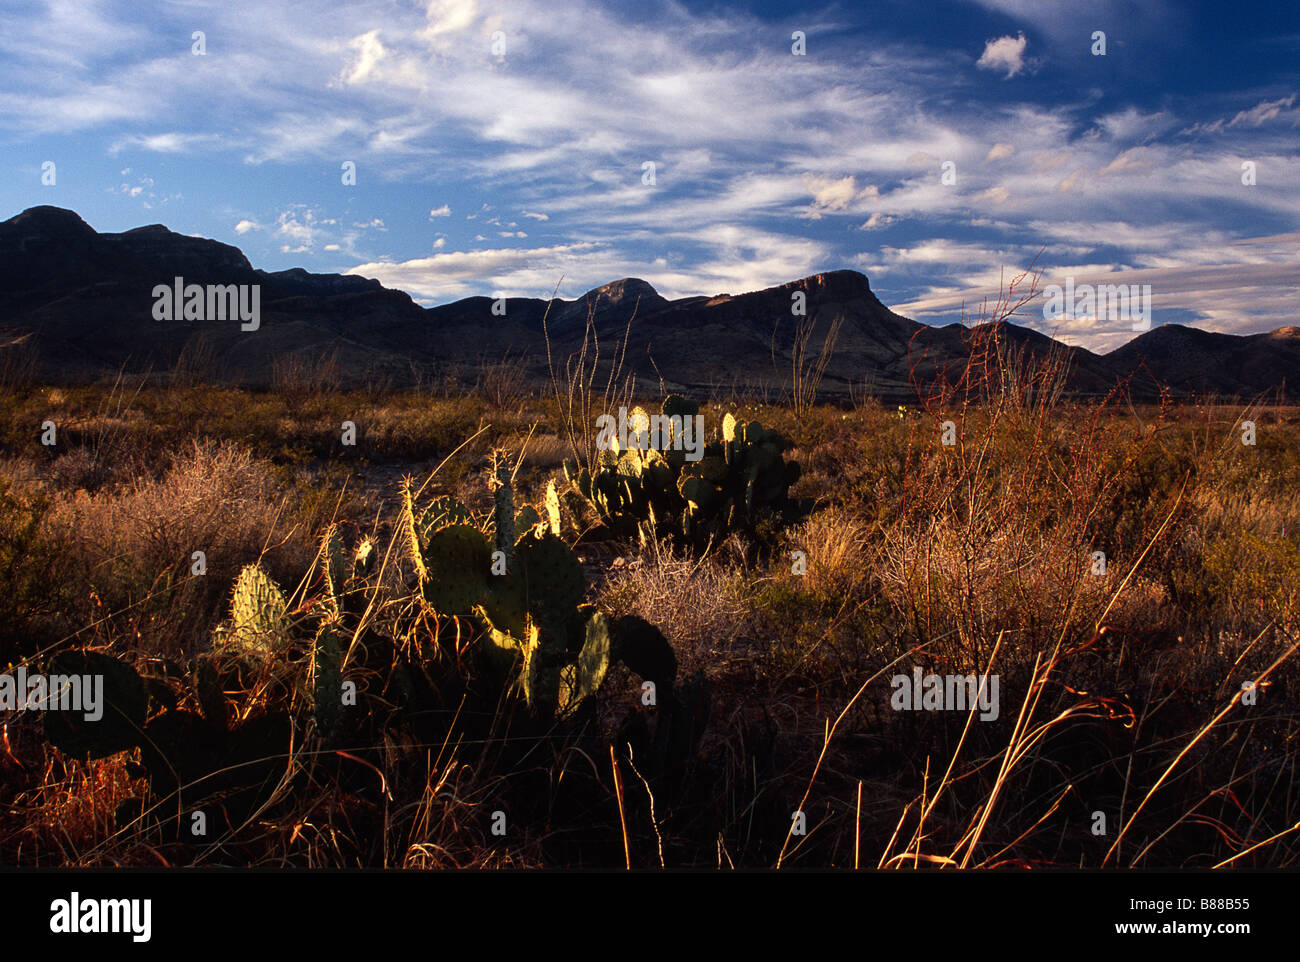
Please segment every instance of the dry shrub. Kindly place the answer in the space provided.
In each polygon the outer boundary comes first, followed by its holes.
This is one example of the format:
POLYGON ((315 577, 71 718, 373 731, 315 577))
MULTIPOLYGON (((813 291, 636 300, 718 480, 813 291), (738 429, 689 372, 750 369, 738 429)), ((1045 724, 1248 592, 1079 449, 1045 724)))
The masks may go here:
POLYGON ((529 382, 527 358, 520 356, 513 356, 507 351, 501 359, 488 361, 485 357, 480 357, 479 370, 476 392, 493 407, 498 409, 515 408, 533 393, 529 382))
POLYGON ((343 372, 338 347, 311 358, 304 351, 279 355, 273 360, 271 368, 271 386, 275 392, 291 402, 338 392, 342 386, 343 372))
POLYGON ((11 334, 0 332, 0 390, 27 391, 35 384, 38 367, 38 352, 32 344, 30 334, 15 336, 11 334))
POLYGON ((843 507, 833 507, 816 514, 792 529, 787 535, 790 551, 803 551, 806 569, 802 584, 806 591, 824 597, 853 594, 864 584, 869 575, 867 553, 868 525, 843 507))
POLYGON ((524 466, 541 471, 549 471, 558 469, 569 455, 569 444, 557 435, 534 435, 530 438, 506 443, 505 449, 512 462, 516 461, 522 451, 524 466))
MULTIPOLYGON (((147 600, 163 603, 155 614, 183 636, 195 640, 205 630, 241 567, 266 555, 265 565, 281 583, 300 574, 313 549, 311 535, 304 530, 280 534, 282 505, 271 466, 235 443, 205 441, 176 456, 163 477, 138 479, 129 486, 90 494, 83 490, 56 502, 46 522, 49 537, 60 540, 74 570, 84 573, 86 593, 94 595, 99 615, 127 611, 147 600), (191 574, 194 551, 206 555, 206 574, 191 574)), ((167 648, 169 638, 159 635, 156 643, 167 648)))
POLYGON ((179 352, 170 372, 169 384, 174 388, 191 388, 214 382, 219 378, 221 368, 219 351, 212 338, 204 332, 199 332, 188 338, 179 352))
POLYGON ((667 548, 656 545, 652 550, 611 571, 603 587, 601 606, 612 615, 637 614, 659 627, 672 644, 679 658, 679 675, 684 676, 699 669, 718 670, 728 657, 744 657, 735 643, 748 634, 749 609, 740 601, 737 589, 740 572, 709 558, 697 560, 673 556, 667 548))
POLYGON ((34 462, 29 459, 17 457, 0 458, 0 482, 6 483, 17 491, 28 492, 34 490, 38 485, 39 473, 34 462))
POLYGON ((104 472, 94 453, 83 447, 74 447, 57 456, 50 464, 48 472, 51 483, 59 490, 93 489, 101 480, 104 472))
POLYGON ((138 788, 127 771, 127 757, 122 754, 86 762, 58 759, 48 760, 54 754, 46 748, 46 778, 28 792, 20 793, 11 804, 14 814, 22 813, 21 827, 4 841, 5 848, 22 850, 24 864, 35 866, 87 866, 104 864, 94 854, 100 842, 113 834, 115 813, 118 805, 134 796, 138 788))
MULTIPOLYGON (((969 358, 950 380, 943 372, 932 385, 922 385, 924 416, 910 422, 899 509, 886 520, 876 565, 885 594, 918 641, 943 640, 965 664, 983 664, 1000 632, 1010 630, 1017 654, 1030 656, 1060 640, 1088 636, 1115 594, 1095 591, 1088 580, 1091 551, 1105 550, 1109 566, 1127 574, 1159 530, 1153 523, 1122 544, 1110 544, 1115 532, 1102 523, 1105 509, 1112 503, 1118 481, 1151 441, 1151 433, 1122 436, 1115 431, 1113 397, 1082 412, 1067 409, 1060 399, 1069 369, 1059 352, 1033 359, 1014 345, 1003 322, 1024 299, 1016 279, 988 322, 969 330, 969 358), (947 425, 955 444, 941 443, 947 425)), ((1141 515, 1147 520, 1167 516, 1174 504, 1152 499, 1141 515)), ((1108 582, 1117 590, 1122 576, 1108 582)))

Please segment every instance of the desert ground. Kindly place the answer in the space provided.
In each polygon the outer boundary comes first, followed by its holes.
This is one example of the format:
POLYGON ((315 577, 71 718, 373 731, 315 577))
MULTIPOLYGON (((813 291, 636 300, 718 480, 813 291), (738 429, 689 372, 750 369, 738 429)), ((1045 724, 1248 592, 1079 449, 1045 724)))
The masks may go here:
POLYGON ((11 377, 0 396, 0 662, 36 670, 106 657, 123 731, 103 745, 81 730, 52 730, 37 710, 6 713, 0 762, 0 864, 30 866, 912 868, 1293 866, 1297 861, 1296 730, 1300 697, 1300 410, 1268 400, 1213 398, 1137 406, 1123 396, 1070 398, 1050 364, 1012 362, 993 351, 913 404, 721 395, 695 398, 720 478, 749 439, 768 431, 799 474, 772 502, 682 531, 685 512, 630 520, 580 491, 579 466, 601 470, 592 417, 620 405, 657 413, 666 398, 645 387, 525 386, 501 371, 415 390, 344 390, 310 377, 263 392, 140 377, 63 387, 11 377), (528 561, 527 616, 504 642, 495 586, 462 605, 451 599, 456 580, 493 545, 514 561, 510 525, 528 561), (898 709, 895 681, 929 674, 998 677, 997 711, 898 709), (580 625, 565 647, 546 648, 558 606, 580 625), (542 598, 542 547, 569 579, 542 598), (631 627, 668 643, 632 648, 631 627))

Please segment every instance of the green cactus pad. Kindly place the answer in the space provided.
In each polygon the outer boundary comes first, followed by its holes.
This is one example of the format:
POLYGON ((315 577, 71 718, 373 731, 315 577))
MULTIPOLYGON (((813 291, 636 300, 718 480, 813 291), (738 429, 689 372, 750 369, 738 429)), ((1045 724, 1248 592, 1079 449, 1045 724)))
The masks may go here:
POLYGON ((341 701, 342 678, 341 667, 343 656, 350 641, 350 636, 339 621, 335 620, 322 624, 313 642, 310 676, 312 707, 318 730, 327 741, 337 735, 342 720, 343 708, 341 701))
POLYGON ((423 549, 426 536, 415 511, 413 494, 411 490, 411 480, 408 476, 402 483, 402 503, 399 514, 398 525, 408 558, 413 567, 417 584, 423 584, 428 578, 427 567, 425 563, 423 549))
POLYGON ((368 577, 372 572, 377 559, 377 554, 374 541, 367 536, 359 542, 353 557, 353 576, 360 579, 368 577))
POLYGON ((559 498, 555 483, 553 479, 548 482, 545 495, 545 506, 550 533, 558 537, 561 530, 561 519, 559 498))
POLYGON ((767 444, 758 444, 747 447, 744 454, 742 463, 745 476, 747 480, 753 480, 768 472, 785 472, 780 452, 774 446, 767 444))
MULTIPOLYGON (((151 789, 157 795, 168 794, 207 776, 221 766, 226 745, 226 731, 197 713, 182 709, 165 711, 148 722, 139 738, 141 762, 148 773, 151 789)), ((200 790, 213 784, 211 780, 196 788, 200 790)))
POLYGON ((705 456, 698 464, 699 475, 708 481, 718 485, 725 482, 729 473, 729 467, 723 456, 705 456))
POLYGON ((342 597, 351 576, 351 567, 339 525, 331 523, 322 537, 319 558, 320 567, 323 573, 329 601, 336 612, 340 609, 342 597))
POLYGON ((637 451, 627 451, 620 456, 616 465, 617 472, 625 478, 640 479, 642 475, 642 459, 637 451))
POLYGON ((722 426, 722 437, 725 442, 732 442, 736 440, 737 422, 734 416, 729 412, 724 415, 722 426))
POLYGON ((513 565, 508 565, 505 575, 488 575, 487 592, 480 606, 483 615, 493 629, 517 639, 525 637, 527 626, 528 604, 527 582, 523 569, 523 564, 518 557, 513 565))
POLYGON ((541 537, 524 537, 517 546, 527 587, 528 609, 540 624, 550 626, 563 625, 568 613, 581 602, 585 593, 585 576, 575 554, 563 541, 548 532, 541 537))
POLYGON ((459 500, 452 496, 445 495, 433 498, 420 517, 421 534, 426 535, 440 528, 452 524, 473 524, 473 518, 469 511, 459 500))
POLYGON ((548 714, 554 711, 559 702, 563 669, 565 665, 563 654, 564 644, 544 629, 534 629, 530 633, 530 639, 524 647, 524 660, 521 676, 522 685, 526 701, 530 709, 539 714, 548 714))
POLYGON ((587 621, 597 613, 596 605, 584 603, 577 606, 568 616, 565 629, 567 645, 566 652, 569 657, 576 658, 585 642, 586 628, 587 621))
POLYGON ((503 459, 496 464, 495 475, 496 487, 494 495, 494 505, 493 518, 496 549, 505 553, 508 558, 512 558, 516 535, 513 489, 509 467, 503 459))
POLYGON ((491 671, 503 678, 511 675, 519 666, 522 660, 524 651, 524 643, 514 636, 489 627, 488 632, 482 636, 481 652, 484 660, 491 671))
POLYGON ((218 636, 220 647, 245 655, 264 657, 283 644, 287 638, 290 628, 286 600, 278 587, 258 564, 244 566, 237 579, 232 596, 230 631, 218 636))
POLYGON ((638 616, 628 615, 617 620, 612 627, 613 654, 632 671, 644 679, 653 681, 661 688, 670 687, 675 679, 677 667, 676 656, 670 644, 659 629, 638 616))
POLYGON ((444 615, 467 615, 487 594, 491 557, 491 552, 485 536, 477 529, 467 524, 452 524, 431 534, 426 548, 428 576, 422 587, 425 598, 437 613, 444 615))
POLYGON ((532 505, 524 505, 517 513, 515 517, 515 525, 516 531, 525 533, 541 524, 541 518, 537 510, 532 505))
POLYGON ((691 476, 680 479, 678 486, 680 495, 693 507, 698 511, 706 514, 710 513, 720 505, 721 501, 720 492, 716 485, 700 477, 691 476))
POLYGON ((642 407, 638 406, 632 409, 627 418, 629 440, 633 449, 643 450, 649 448, 651 440, 650 436, 650 416, 642 407))
POLYGON ((608 670, 612 653, 611 625, 608 618, 600 612, 596 612, 586 621, 585 632, 585 640, 577 659, 579 687, 576 694, 579 699, 592 695, 600 686, 608 670))
MULTIPOLYGON (((55 675, 77 676, 76 686, 82 688, 81 705, 86 706, 85 676, 102 679, 95 720, 86 719, 84 710, 57 710, 61 700, 72 696, 74 689, 53 689, 47 692, 49 703, 43 717, 46 738, 66 756, 85 759, 105 757, 130 748, 138 743, 145 720, 148 701, 144 683, 136 671, 118 658, 102 653, 74 650, 60 653, 51 658, 46 674, 47 683, 53 683, 55 675)), ((20 697, 26 698, 28 692, 20 692, 20 697)))

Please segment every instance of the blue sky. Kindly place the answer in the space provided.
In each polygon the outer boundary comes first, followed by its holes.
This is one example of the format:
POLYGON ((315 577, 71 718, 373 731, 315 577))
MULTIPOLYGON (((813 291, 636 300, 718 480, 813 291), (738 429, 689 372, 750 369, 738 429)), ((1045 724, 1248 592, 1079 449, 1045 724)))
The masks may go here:
MULTIPOLYGON (((548 296, 561 276, 563 298, 626 275, 646 278, 668 297, 754 290, 833 268, 861 269, 884 302, 917 320, 948 324, 1037 256, 1043 282, 1151 284, 1155 320, 1243 334, 1300 322, 1300 4, 1049 0, 953 0, 827 4, 516 2, 124 2, 7 0, 0 13, 1 218, 41 203, 73 208, 98 230, 120 231, 152 222, 237 245, 261 268, 364 273, 431 305, 474 294, 548 296), (1094 31, 1105 32, 1106 55, 1093 55, 1094 31), (55 162, 55 184, 42 185, 43 162, 55 162), (356 164, 356 185, 343 184, 343 163, 356 164), (792 53, 794 31, 805 34, 806 54, 792 53), (1244 162, 1255 164, 1255 185, 1242 184, 1244 162)), ((1045 321, 1039 315, 1024 322, 1076 344, 1109 351, 1134 335, 1127 321, 1045 321)))

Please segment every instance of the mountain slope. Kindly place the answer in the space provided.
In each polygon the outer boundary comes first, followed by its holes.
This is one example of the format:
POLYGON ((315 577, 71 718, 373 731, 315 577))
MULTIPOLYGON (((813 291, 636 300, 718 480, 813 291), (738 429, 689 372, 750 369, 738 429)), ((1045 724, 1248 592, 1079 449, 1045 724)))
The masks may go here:
MULTIPOLYGON (((591 328, 604 363, 622 354, 625 374, 633 374, 650 390, 766 389, 774 399, 789 375, 800 324, 815 323, 809 351, 815 356, 834 317, 843 319, 824 381, 824 394, 842 396, 862 386, 886 398, 910 399, 913 379, 930 380, 942 369, 959 370, 970 351, 970 333, 959 324, 933 328, 898 315, 878 300, 862 273, 837 269, 756 292, 667 300, 642 278, 619 279, 571 300, 509 298, 501 315, 490 298, 473 297, 425 309, 375 280, 355 276, 256 270, 236 247, 151 225, 116 234, 96 232, 71 210, 36 206, 0 224, 0 345, 33 353, 42 379, 73 382, 128 371, 164 374, 195 354, 211 358, 209 376, 235 384, 265 386, 283 358, 314 360, 334 353, 346 381, 385 380, 398 386, 453 371, 464 373, 508 354, 523 358, 531 376, 546 378, 548 338, 552 358, 560 370, 591 328), (178 276, 188 285, 244 285, 258 290, 260 311, 255 330, 244 330, 239 320, 155 320, 155 287, 173 286, 178 276), (807 315, 795 316, 790 308, 802 293, 807 315)), ((1152 396, 1163 382, 1182 390, 1252 395, 1280 386, 1300 372, 1300 334, 1295 327, 1243 338, 1170 325, 1159 327, 1106 356, 1064 346, 1030 329, 1004 323, 1003 342, 1033 358, 1056 350, 1071 363, 1070 390, 1080 394, 1102 394, 1129 374, 1138 396, 1152 396)))

